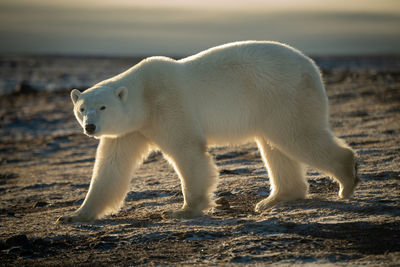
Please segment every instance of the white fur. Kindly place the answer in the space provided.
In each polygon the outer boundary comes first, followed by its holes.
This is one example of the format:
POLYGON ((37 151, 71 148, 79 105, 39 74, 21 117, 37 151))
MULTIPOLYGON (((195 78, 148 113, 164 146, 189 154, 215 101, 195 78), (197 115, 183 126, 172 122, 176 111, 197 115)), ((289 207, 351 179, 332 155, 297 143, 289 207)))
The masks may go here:
POLYGON ((172 163, 181 180, 184 202, 182 210, 169 213, 172 217, 196 217, 214 204, 210 198, 216 187, 218 172, 212 158, 207 151, 207 145, 240 143, 256 139, 271 180, 271 195, 257 204, 256 210, 262 212, 277 203, 305 198, 308 190, 305 174, 305 165, 310 165, 333 176, 340 184, 340 197, 350 197, 358 181, 356 174, 354 152, 334 136, 329 127, 328 102, 319 70, 311 59, 289 46, 274 42, 247 41, 232 43, 209 49, 198 54, 178 61, 164 57, 152 57, 144 60, 124 73, 96 85, 83 93, 73 89, 70 95, 75 105, 74 112, 83 128, 88 123, 96 125, 96 132, 87 134, 101 139, 89 191, 80 209, 72 215, 60 218, 60 222, 86 221, 95 219, 118 209, 126 194, 133 169, 151 148, 160 148, 172 163))

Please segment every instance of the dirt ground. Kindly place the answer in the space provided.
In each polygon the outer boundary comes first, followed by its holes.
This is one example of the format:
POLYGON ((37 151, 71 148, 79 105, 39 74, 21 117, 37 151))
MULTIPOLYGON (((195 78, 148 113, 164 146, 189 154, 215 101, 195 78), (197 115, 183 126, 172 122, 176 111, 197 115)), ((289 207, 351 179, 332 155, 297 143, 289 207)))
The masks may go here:
POLYGON ((361 183, 350 200, 337 199, 338 185, 316 170, 308 169, 310 192, 308 199, 278 206, 261 215, 253 211, 255 204, 269 195, 269 180, 255 143, 231 147, 210 148, 221 173, 216 197, 225 202, 224 208, 211 210, 204 217, 188 220, 170 220, 161 218, 162 211, 181 206, 183 200, 177 175, 160 153, 152 153, 135 173, 124 205, 120 212, 92 223, 65 225, 54 224, 57 218, 78 208, 87 193, 93 166, 97 141, 83 135, 72 113, 72 104, 67 90, 51 93, 24 90, 0 97, 0 265, 147 265, 255 265, 278 264, 399 266, 400 259, 400 58, 380 58, 371 60, 363 58, 325 58, 318 61, 322 66, 331 108, 331 124, 335 133, 346 141, 358 154, 361 183))

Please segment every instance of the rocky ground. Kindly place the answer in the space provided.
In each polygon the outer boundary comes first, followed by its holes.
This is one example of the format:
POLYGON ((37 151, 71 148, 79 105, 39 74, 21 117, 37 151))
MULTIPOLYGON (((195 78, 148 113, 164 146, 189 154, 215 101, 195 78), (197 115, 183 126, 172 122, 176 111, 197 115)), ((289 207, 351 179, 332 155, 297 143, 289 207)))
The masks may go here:
POLYGON ((220 180, 216 196, 226 204, 220 209, 212 210, 202 217, 189 220, 168 220, 161 217, 162 212, 183 204, 178 177, 160 153, 153 153, 135 173, 124 206, 119 213, 91 223, 67 225, 54 224, 57 218, 74 210, 81 204, 89 186, 97 141, 83 135, 72 113, 72 105, 67 90, 52 92, 39 91, 25 84, 19 91, 0 97, 0 265, 177 265, 195 264, 212 265, 226 264, 233 265, 297 264, 374 265, 399 266, 400 259, 400 57, 374 58, 323 58, 316 61, 323 68, 331 110, 331 122, 334 132, 354 148, 359 157, 361 182, 353 197, 348 200, 337 200, 338 185, 317 170, 309 169, 310 194, 307 200, 277 206, 263 215, 253 212, 254 205, 269 194, 269 180, 255 143, 231 147, 210 148, 220 170, 220 180))

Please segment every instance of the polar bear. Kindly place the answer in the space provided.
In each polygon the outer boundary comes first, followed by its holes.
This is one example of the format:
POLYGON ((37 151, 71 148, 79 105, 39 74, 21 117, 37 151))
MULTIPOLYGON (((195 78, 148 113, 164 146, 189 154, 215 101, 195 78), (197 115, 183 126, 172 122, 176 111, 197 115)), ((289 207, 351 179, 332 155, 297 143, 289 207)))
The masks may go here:
POLYGON ((218 46, 180 60, 163 57, 149 57, 121 74, 99 83, 82 93, 75 89, 71 93, 76 118, 88 136, 100 139, 89 190, 81 207, 72 215, 60 217, 58 222, 65 223, 91 221, 118 210, 127 193, 132 173, 135 168, 152 149, 160 149, 170 161, 180 178, 184 200, 183 207, 176 211, 166 212, 166 217, 179 218, 190 218, 202 215, 204 211, 215 205, 212 195, 216 188, 218 173, 216 166, 207 150, 208 145, 222 145, 256 141, 269 174, 271 189, 270 196, 256 204, 255 210, 260 213, 280 202, 286 202, 306 198, 308 187, 305 177, 305 166, 309 165, 333 177, 340 185, 339 197, 350 198, 359 180, 356 171, 356 162, 354 153, 344 142, 335 137, 329 127, 328 102, 320 72, 313 61, 294 48, 281 43, 265 41, 243 41, 218 46))

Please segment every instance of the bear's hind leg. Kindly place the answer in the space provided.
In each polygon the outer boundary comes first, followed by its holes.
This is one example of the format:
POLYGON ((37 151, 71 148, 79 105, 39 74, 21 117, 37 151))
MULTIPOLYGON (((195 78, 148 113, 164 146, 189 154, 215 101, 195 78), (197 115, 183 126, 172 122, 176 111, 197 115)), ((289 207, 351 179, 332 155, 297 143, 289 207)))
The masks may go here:
POLYGON ((218 174, 216 166, 212 158, 209 154, 205 145, 194 142, 194 144, 178 146, 176 150, 172 151, 170 150, 164 151, 171 161, 181 180, 182 192, 183 192, 184 202, 182 209, 177 211, 169 211, 162 214, 167 218, 193 218, 203 215, 203 211, 215 205, 211 198, 216 187, 218 174))
POLYGON ((289 143, 282 144, 282 149, 294 156, 293 157, 306 164, 316 168, 326 173, 334 178, 340 184, 339 197, 342 198, 349 198, 353 193, 357 185, 360 181, 357 174, 357 164, 353 150, 346 145, 343 141, 337 138, 328 130, 319 131, 315 130, 299 135, 296 143, 291 144, 289 143))
POLYGON ((285 202, 303 199, 306 197, 308 190, 308 185, 305 176, 305 169, 303 165, 287 156, 277 148, 271 146, 264 140, 258 140, 259 149, 269 174, 271 187, 271 192, 269 197, 257 203, 255 210, 257 212, 262 212, 270 208, 280 202, 285 202))

